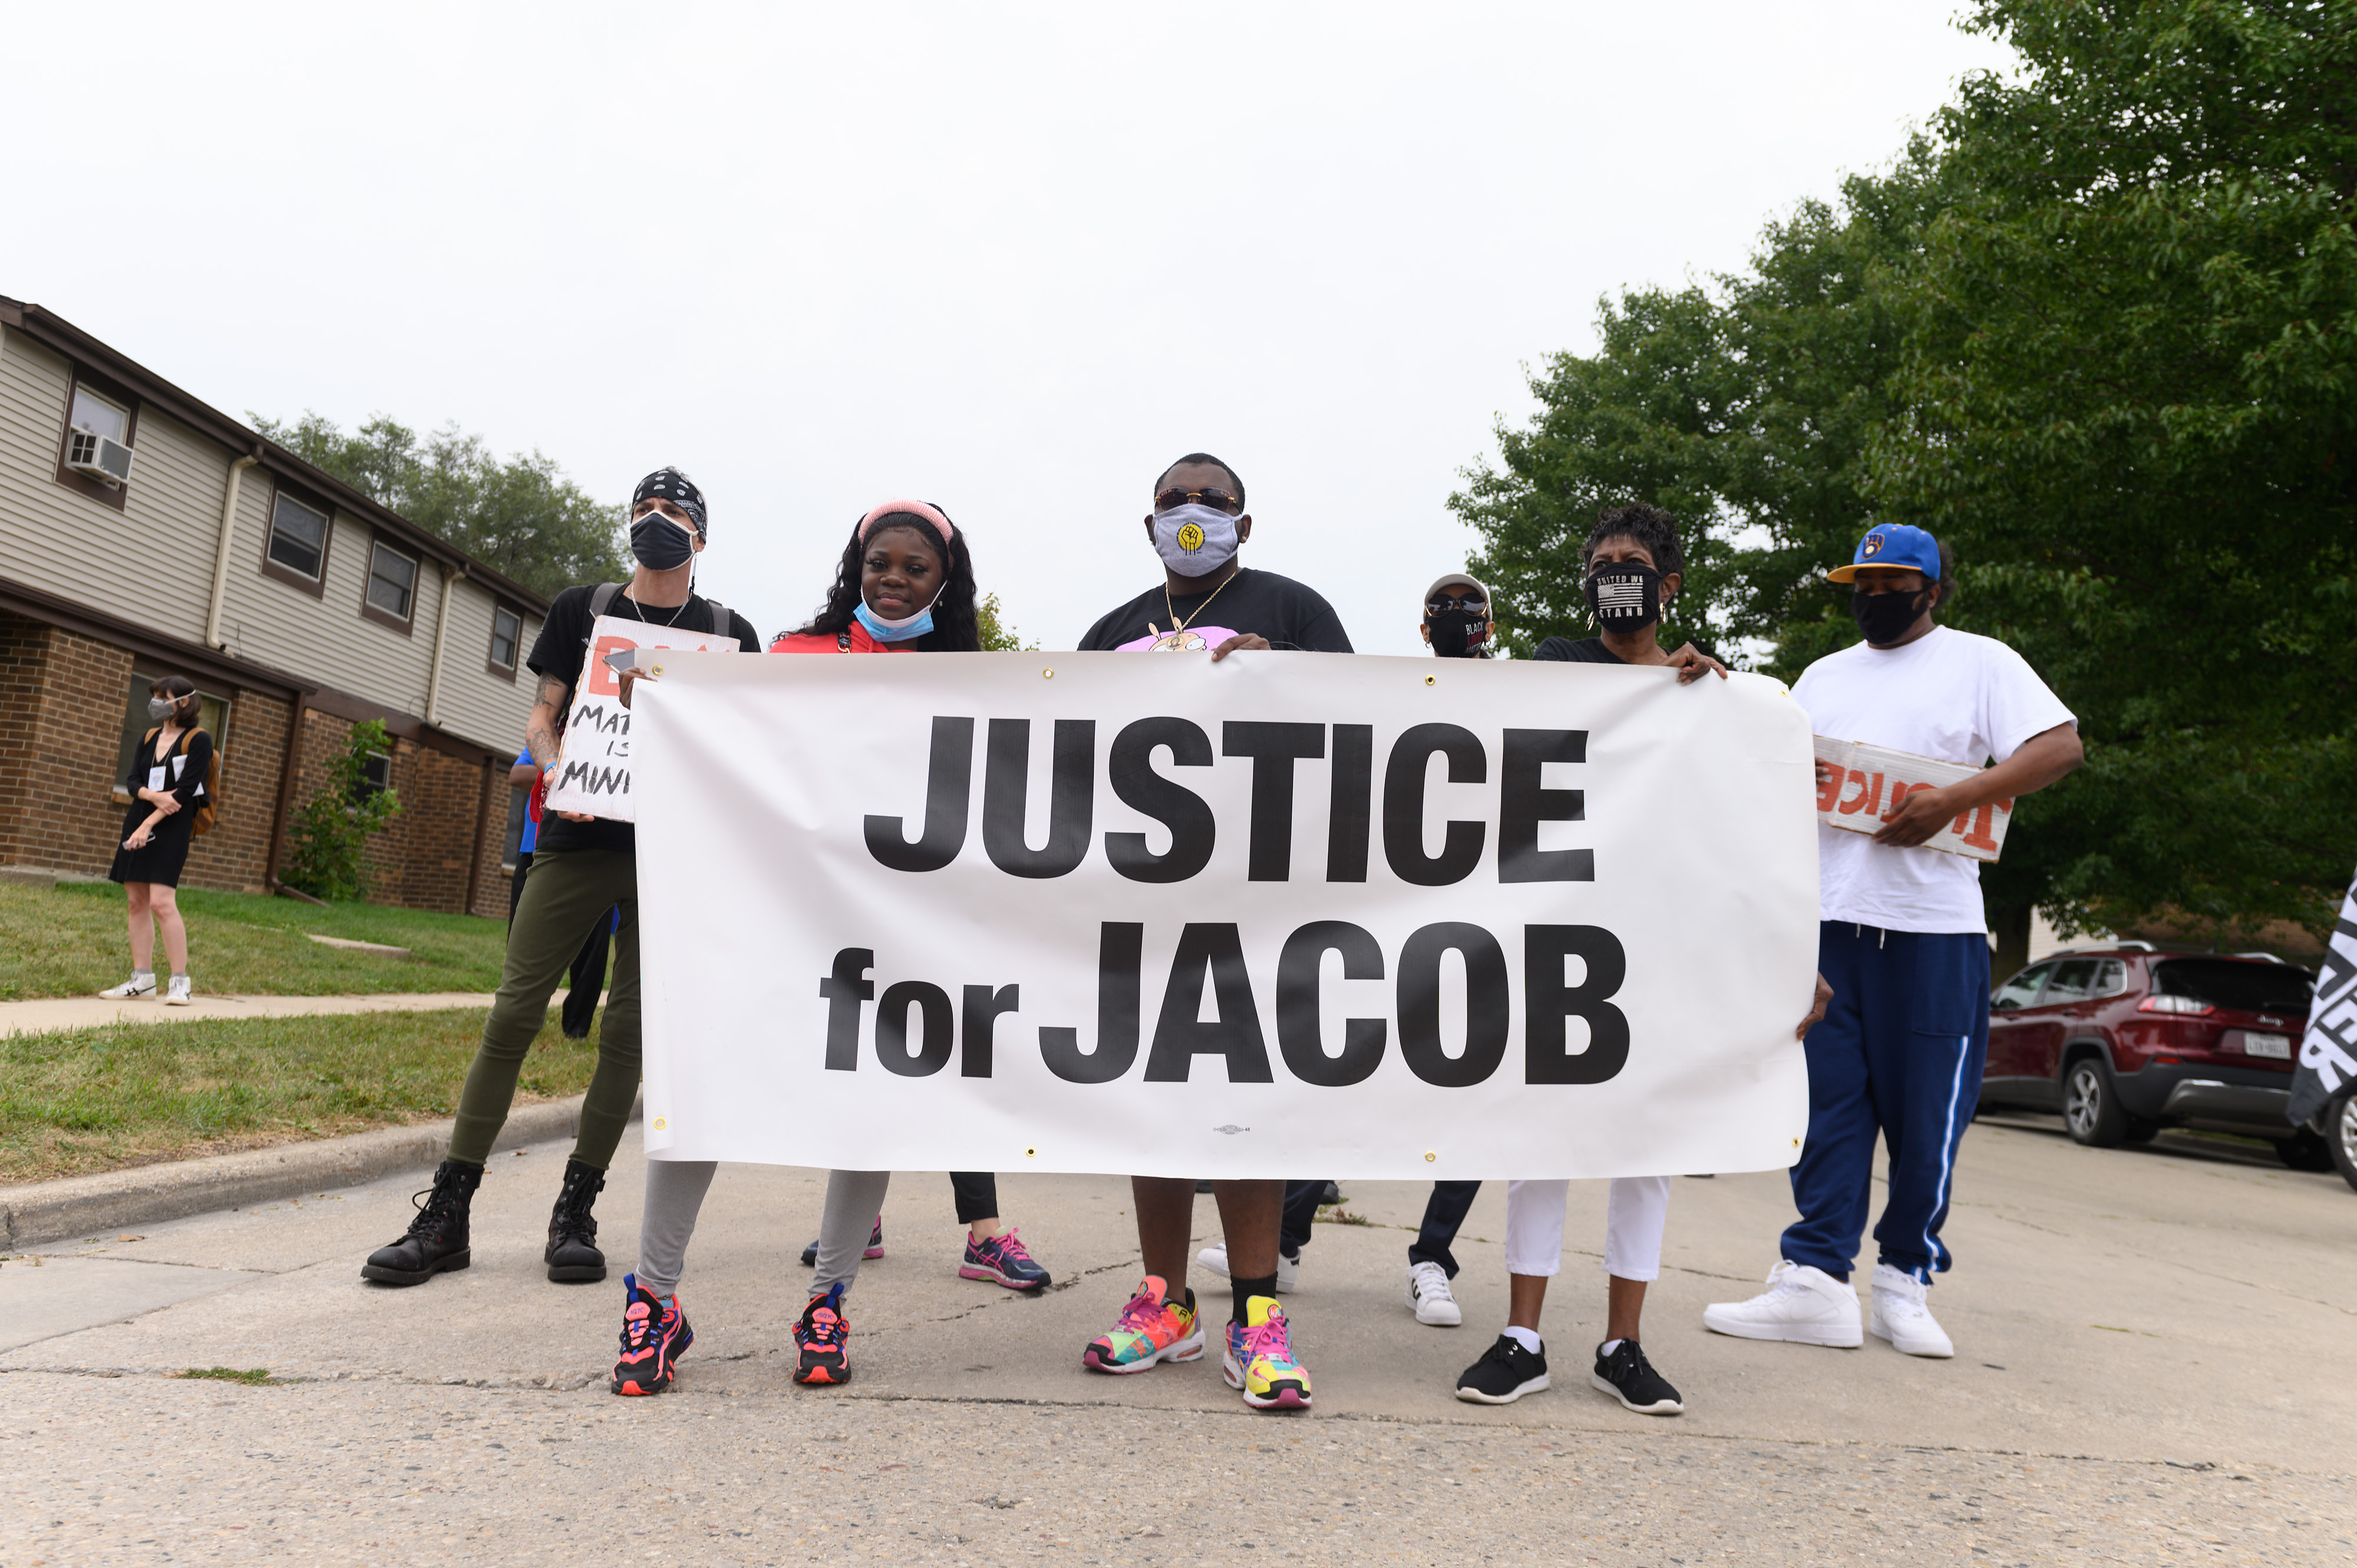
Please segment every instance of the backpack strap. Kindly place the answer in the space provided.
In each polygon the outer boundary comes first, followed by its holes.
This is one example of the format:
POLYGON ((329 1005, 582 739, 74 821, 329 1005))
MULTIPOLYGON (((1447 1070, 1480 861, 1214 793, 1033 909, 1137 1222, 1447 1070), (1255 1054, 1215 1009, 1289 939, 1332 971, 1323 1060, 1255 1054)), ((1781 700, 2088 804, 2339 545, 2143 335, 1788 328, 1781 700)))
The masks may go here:
POLYGON ((708 600, 713 636, 731 636, 731 613, 721 603, 708 600))
POLYGON ((593 619, 605 615, 617 594, 620 591, 621 585, 614 583, 601 583, 594 589, 590 604, 590 613, 593 619))

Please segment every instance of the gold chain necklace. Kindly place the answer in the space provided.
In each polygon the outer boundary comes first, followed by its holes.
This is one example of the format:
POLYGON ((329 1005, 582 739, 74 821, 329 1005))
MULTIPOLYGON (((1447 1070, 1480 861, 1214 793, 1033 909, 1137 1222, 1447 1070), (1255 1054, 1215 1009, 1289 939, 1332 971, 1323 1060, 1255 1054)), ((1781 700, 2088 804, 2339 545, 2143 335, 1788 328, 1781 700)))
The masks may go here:
POLYGON ((1190 616, 1182 620, 1177 617, 1174 604, 1170 596, 1167 580, 1165 585, 1166 599, 1166 609, 1174 621, 1173 634, 1186 630, 1189 623, 1199 618, 1211 603, 1226 585, 1240 577, 1243 569, 1239 568, 1220 583, 1190 616))

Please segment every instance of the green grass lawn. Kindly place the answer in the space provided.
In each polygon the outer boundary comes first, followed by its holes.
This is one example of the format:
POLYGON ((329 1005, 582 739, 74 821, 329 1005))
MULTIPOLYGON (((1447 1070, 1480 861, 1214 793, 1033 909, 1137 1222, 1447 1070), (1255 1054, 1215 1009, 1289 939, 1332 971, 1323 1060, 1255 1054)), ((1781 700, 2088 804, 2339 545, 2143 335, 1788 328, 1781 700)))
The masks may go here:
MULTIPOLYGON (((315 907, 294 899, 183 888, 178 898, 188 929, 190 972, 199 992, 294 995, 496 990, 504 957, 505 926, 500 920, 361 904, 315 907), (331 948, 305 940, 309 933, 406 947, 412 956, 401 959, 331 948)), ((116 884, 59 884, 53 891, 0 884, 0 1001, 90 995, 121 982, 130 971, 124 892, 116 884)))
MULTIPOLYGON (((119 1026, 0 1038, 0 1184, 21 1183, 273 1144, 327 1137, 451 1115, 483 1029, 483 1009, 119 1026)), ((517 1103, 568 1096, 585 1090, 596 1060, 595 1040, 566 1041, 553 1010, 524 1066, 517 1103)))

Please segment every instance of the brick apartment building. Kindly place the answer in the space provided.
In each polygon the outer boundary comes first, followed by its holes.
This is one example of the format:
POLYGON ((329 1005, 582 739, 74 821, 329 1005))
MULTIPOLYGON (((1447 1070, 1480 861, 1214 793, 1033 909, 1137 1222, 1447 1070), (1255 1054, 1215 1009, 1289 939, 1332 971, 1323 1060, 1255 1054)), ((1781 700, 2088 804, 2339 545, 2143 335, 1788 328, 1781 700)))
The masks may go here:
POLYGON ((195 842, 183 885, 253 892, 274 890, 296 808, 320 790, 355 722, 382 720, 393 743, 373 771, 399 794, 404 811, 370 843, 373 902, 503 917, 520 800, 505 779, 528 713, 531 681, 523 667, 547 602, 167 382, 43 308, 0 297, 0 864, 102 875, 110 865, 129 797, 120 788, 154 678, 180 673, 197 683, 221 758, 221 808, 215 831, 195 842))

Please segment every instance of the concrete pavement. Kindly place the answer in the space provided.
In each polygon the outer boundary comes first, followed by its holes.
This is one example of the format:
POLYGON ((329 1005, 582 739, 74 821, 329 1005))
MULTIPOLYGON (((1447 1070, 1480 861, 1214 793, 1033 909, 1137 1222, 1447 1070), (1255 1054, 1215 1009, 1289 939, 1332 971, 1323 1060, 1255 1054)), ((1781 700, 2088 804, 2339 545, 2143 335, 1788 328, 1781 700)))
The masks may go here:
POLYGON ((868 1264, 851 1302, 856 1380, 841 1394, 793 1389, 789 1333, 807 1277, 793 1256, 815 1229, 822 1172, 730 1166, 716 1185, 682 1294, 698 1335, 672 1395, 621 1402, 603 1389, 636 1222, 639 1161, 628 1151, 601 1205, 617 1283, 565 1289, 542 1280, 537 1252, 565 1145, 496 1158, 478 1204, 474 1268, 410 1291, 362 1285, 359 1260, 404 1227, 414 1177, 54 1248, 0 1265, 0 1384, 14 1419, 0 1428, 0 1561, 694 1562, 1192 1562, 1264 1552, 1307 1562, 2357 1561, 2357 1193, 2215 1143, 2168 1135, 2146 1150, 2085 1151, 2029 1119, 1974 1127, 1948 1236, 1960 1262, 1932 1297, 1960 1351, 1951 1362, 1724 1339, 1700 1328, 1701 1305, 1756 1291, 1790 1209, 1781 1175, 1679 1181, 1644 1340, 1689 1405, 1680 1419, 1635 1417, 1586 1387, 1585 1352, 1600 1332, 1602 1183, 1575 1187, 1568 1260, 1546 1323, 1556 1388, 1500 1410, 1460 1404, 1448 1391, 1503 1321, 1502 1186, 1485 1187, 1458 1249, 1466 1328, 1419 1326, 1402 1305, 1404 1253, 1424 1192, 1402 1184, 1343 1183, 1365 1226, 1321 1225, 1288 1306, 1318 1404, 1306 1419, 1247 1414, 1208 1360, 1115 1380, 1080 1369, 1081 1345, 1110 1325, 1138 1270, 1125 1182, 1099 1177, 1002 1176, 1003 1207, 1059 1279, 1037 1300, 954 1277, 957 1230, 943 1176, 899 1176, 885 1208, 888 1257, 868 1264), (170 1379, 210 1366, 269 1369, 268 1388, 170 1379))
POLYGON ((492 993, 376 993, 337 996, 284 996, 198 993, 188 1005, 167 1006, 156 996, 118 1002, 98 997, 72 997, 0 1003, 0 1037, 98 1026, 118 1023, 178 1023, 210 1018, 269 1018, 390 1011, 425 1011, 490 1006, 492 993))

